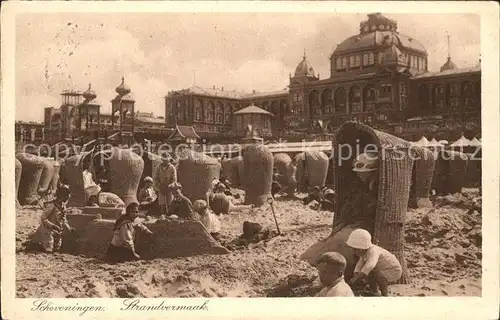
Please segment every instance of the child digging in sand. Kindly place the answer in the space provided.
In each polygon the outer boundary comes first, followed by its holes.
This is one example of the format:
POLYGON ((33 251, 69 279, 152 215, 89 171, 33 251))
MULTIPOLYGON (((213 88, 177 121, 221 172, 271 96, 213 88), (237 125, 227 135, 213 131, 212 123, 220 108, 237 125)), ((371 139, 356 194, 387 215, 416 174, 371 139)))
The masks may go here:
POLYGON ((359 259, 355 267, 353 278, 351 280, 351 285, 364 278, 370 276, 370 287, 374 294, 378 295, 377 285, 383 296, 388 296, 388 288, 389 284, 399 280, 402 274, 402 267, 396 256, 385 249, 371 243, 371 236, 369 232, 363 229, 356 229, 350 234, 346 244, 354 249, 355 254, 359 259))

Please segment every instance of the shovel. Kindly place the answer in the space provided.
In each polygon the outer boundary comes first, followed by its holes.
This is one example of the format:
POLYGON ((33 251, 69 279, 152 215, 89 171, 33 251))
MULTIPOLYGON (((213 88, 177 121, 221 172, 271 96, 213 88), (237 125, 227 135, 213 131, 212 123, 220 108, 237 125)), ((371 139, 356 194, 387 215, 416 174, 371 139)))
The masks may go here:
POLYGON ((279 228, 273 204, 273 199, 271 196, 268 200, 269 205, 270 204, 272 211, 272 212, 277 229, 277 231, 280 236, 282 235, 279 228))

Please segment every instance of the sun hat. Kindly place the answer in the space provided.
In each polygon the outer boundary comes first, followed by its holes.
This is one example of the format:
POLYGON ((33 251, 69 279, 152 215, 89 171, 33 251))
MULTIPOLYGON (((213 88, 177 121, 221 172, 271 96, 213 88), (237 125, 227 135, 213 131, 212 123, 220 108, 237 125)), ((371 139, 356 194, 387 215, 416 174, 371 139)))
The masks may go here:
POLYGON ((153 183, 153 179, 150 177, 148 176, 144 178, 144 182, 148 182, 153 183))
POLYGON ((356 172, 372 172, 377 170, 378 168, 378 162, 377 164, 378 157, 378 153, 374 152, 366 152, 359 155, 354 163, 353 171, 356 172))
POLYGON ((371 234, 367 231, 363 229, 357 229, 353 231, 352 231, 348 238, 346 242, 347 245, 355 249, 359 249, 364 250, 369 249, 372 245, 372 241, 371 234))

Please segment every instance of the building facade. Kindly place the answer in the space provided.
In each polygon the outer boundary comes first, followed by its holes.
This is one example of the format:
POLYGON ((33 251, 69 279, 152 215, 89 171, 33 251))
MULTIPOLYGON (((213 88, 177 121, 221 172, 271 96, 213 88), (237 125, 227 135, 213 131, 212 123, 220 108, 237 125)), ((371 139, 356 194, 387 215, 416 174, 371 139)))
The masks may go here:
POLYGON ((470 135, 480 135, 481 99, 481 69, 479 65, 473 68, 458 69, 449 56, 439 72, 429 72, 428 67, 428 53, 418 40, 398 32, 397 22, 387 18, 379 13, 369 14, 367 20, 360 23, 359 33, 346 39, 338 45, 330 57, 330 76, 326 79, 320 79, 309 62, 305 53, 290 79, 288 90, 278 92, 245 94, 221 89, 204 89, 196 87, 171 92, 165 97, 166 127, 173 127, 177 124, 193 125, 202 138, 223 135, 227 138, 237 138, 237 132, 231 129, 234 113, 253 104, 273 114, 271 125, 273 139, 283 138, 289 140, 296 138, 328 139, 343 122, 350 120, 363 122, 373 127, 411 140, 426 135, 436 135, 445 139, 456 139, 463 133, 470 135))

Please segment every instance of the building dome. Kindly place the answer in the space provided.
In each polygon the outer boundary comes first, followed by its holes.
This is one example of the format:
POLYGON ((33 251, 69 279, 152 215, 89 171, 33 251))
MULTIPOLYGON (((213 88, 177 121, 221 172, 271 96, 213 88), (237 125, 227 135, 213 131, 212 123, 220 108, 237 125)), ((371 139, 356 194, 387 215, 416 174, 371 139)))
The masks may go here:
POLYGON ((91 101, 97 97, 96 92, 91 89, 91 85, 89 82, 89 86, 87 90, 82 93, 82 95, 87 101, 91 101))
POLYGON ((364 49, 390 46, 395 45, 400 48, 410 49, 411 50, 426 54, 426 50, 421 43, 412 37, 401 34, 397 31, 397 22, 387 18, 380 13, 368 14, 368 20, 364 21, 360 23, 360 34, 349 37, 338 45, 333 54, 340 54, 347 53, 364 49))
POLYGON ((123 96, 127 95, 131 91, 129 87, 124 84, 124 77, 122 77, 122 81, 121 83, 115 90, 119 95, 123 96))
POLYGON ((294 76, 297 77, 303 77, 301 76, 310 77, 315 77, 314 70, 308 61, 305 52, 302 60, 298 65, 295 70, 294 76))
POLYGON ((446 62, 441 66, 440 71, 452 70, 457 69, 456 63, 452 62, 451 57, 448 57, 446 62))

